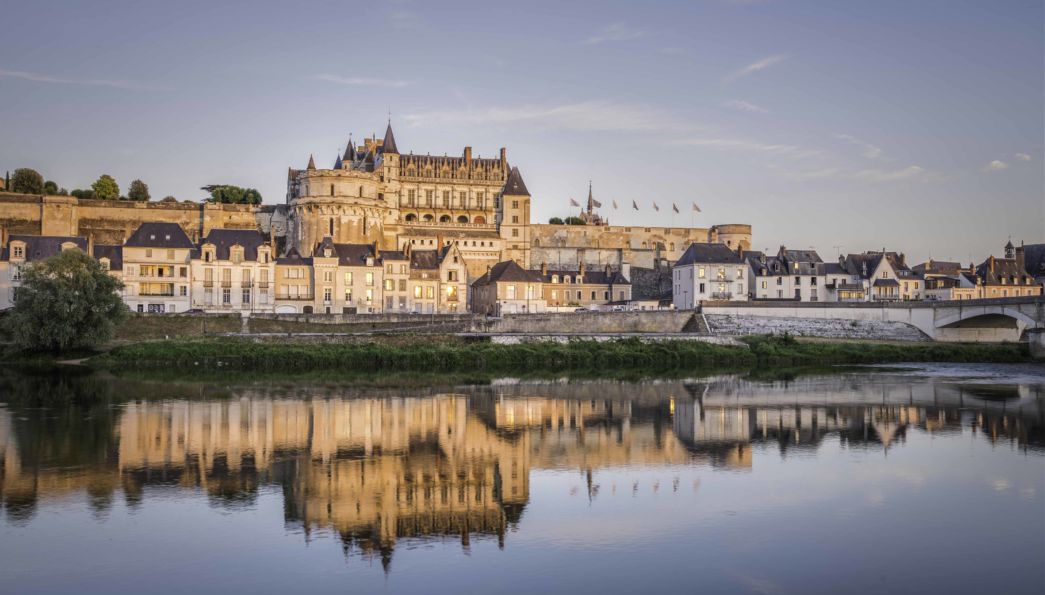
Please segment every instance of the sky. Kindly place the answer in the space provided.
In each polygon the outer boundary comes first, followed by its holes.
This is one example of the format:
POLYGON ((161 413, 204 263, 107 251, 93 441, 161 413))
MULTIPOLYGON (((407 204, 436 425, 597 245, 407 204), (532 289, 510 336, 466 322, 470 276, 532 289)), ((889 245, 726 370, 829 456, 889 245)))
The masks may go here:
POLYGON ((683 2, 333 2, 148 2, 37 0, 6 5, 0 51, 0 171, 30 166, 65 188, 87 187, 104 172, 114 176, 124 191, 135 177, 148 183, 154 198, 201 199, 201 185, 224 183, 258 188, 268 204, 285 202, 286 167, 304 168, 310 154, 328 168, 349 139, 382 134, 390 114, 400 152, 460 155, 466 145, 477 155, 494 157, 502 146, 533 194, 533 222, 575 213, 569 198, 584 202, 590 182, 612 225, 752 224, 755 249, 814 248, 824 257, 884 248, 904 252, 915 262, 931 257, 969 262, 1000 254, 1006 241, 1045 242, 1045 108, 1045 11, 1042 0, 848 0, 710 0, 683 2))

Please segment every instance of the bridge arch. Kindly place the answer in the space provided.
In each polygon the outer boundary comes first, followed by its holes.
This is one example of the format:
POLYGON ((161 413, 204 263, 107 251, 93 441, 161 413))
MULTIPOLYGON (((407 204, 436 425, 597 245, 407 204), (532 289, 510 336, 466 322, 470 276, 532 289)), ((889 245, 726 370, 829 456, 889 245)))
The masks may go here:
POLYGON ((1021 321, 1026 328, 1037 328, 1041 326, 1034 318, 1022 312, 1019 308, 1002 306, 978 306, 980 307, 961 308, 955 313, 947 315, 934 321, 936 328, 944 328, 960 326, 962 322, 967 322, 977 319, 985 320, 989 317, 1007 317, 1016 321, 1018 327, 1021 321))

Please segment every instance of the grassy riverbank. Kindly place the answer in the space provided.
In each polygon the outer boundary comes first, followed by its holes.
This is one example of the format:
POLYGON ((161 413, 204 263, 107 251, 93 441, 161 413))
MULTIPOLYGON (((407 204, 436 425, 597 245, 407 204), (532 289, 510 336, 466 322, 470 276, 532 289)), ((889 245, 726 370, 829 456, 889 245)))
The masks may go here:
POLYGON ((629 339, 609 342, 539 343, 512 345, 443 342, 430 335, 412 343, 342 343, 330 344, 255 342, 238 339, 181 339, 119 346, 90 360, 91 365, 109 369, 245 370, 295 372, 314 370, 341 370, 357 372, 525 372, 583 370, 634 370, 655 371, 721 366, 860 364, 899 362, 1019 362, 1029 360, 1025 345, 951 344, 924 343, 896 344, 802 343, 787 337, 750 337, 744 340, 749 347, 734 347, 687 341, 647 343, 629 339))

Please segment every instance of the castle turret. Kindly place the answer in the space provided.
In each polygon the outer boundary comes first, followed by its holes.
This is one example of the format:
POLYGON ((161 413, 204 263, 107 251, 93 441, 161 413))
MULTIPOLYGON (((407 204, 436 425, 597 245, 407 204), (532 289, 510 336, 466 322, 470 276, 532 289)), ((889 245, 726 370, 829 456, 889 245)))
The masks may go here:
POLYGON ((315 171, 316 170, 316 166, 315 164, 313 155, 310 154, 310 158, 307 166, 307 170, 311 171, 315 171))
POLYGON ((530 241, 530 226, 528 225, 530 216, 530 194, 523 180, 518 167, 513 167, 507 179, 503 190, 498 218, 500 235, 505 241, 506 256, 517 262, 525 269, 529 269, 530 241))

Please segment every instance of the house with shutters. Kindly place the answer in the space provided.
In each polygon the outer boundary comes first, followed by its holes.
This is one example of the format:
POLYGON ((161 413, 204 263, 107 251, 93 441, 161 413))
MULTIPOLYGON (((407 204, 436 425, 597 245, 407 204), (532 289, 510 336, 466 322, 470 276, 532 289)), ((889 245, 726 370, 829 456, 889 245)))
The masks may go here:
POLYGON ((77 249, 88 253, 88 240, 82 237, 62 236, 7 235, 6 228, 1 228, 0 233, 0 310, 12 307, 17 299, 18 289, 21 285, 23 273, 27 266, 51 257, 65 250, 77 249))
POLYGON ((740 254, 724 244, 691 244, 672 269, 673 302, 676 309, 692 309, 704 301, 748 301, 747 263, 740 254))
POLYGON ((191 309, 209 312, 273 312, 275 308, 275 266, 274 249, 260 232, 252 230, 213 229, 191 253, 191 309))
POLYGON ((163 222, 149 222, 141 224, 122 246, 123 263, 124 299, 132 311, 143 313, 163 313, 186 312, 191 308, 190 290, 191 284, 191 253, 195 247, 179 224, 163 222))
POLYGON ((514 313, 538 313, 547 311, 547 303, 543 296, 543 282, 539 273, 525 269, 512 259, 492 265, 486 273, 474 281, 471 286, 471 311, 480 314, 497 316, 514 313))

